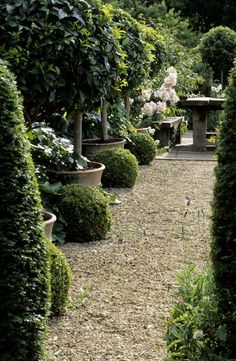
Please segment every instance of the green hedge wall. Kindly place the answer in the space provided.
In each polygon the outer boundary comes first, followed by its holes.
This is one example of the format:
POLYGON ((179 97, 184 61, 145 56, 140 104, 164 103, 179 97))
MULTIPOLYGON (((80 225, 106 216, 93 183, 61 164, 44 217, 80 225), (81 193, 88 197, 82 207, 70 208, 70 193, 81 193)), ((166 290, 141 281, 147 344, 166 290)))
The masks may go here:
POLYGON ((25 133, 22 109, 22 101, 16 87, 15 80, 1 60, 0 63, 0 199, 0 316, 0 361, 37 361, 43 359, 43 350, 42 343, 48 306, 48 258, 42 228, 42 220, 40 200, 27 138, 25 133))
POLYGON ((216 180, 214 188, 214 195, 212 207, 213 214, 212 217, 212 233, 213 239, 211 252, 214 269, 215 278, 219 300, 220 311, 222 315, 222 322, 224 325, 226 333, 226 346, 227 357, 231 358, 235 358, 236 352, 236 63, 231 72, 228 89, 226 93, 225 116, 220 129, 220 136, 218 150, 218 164, 215 171, 216 175, 216 180))

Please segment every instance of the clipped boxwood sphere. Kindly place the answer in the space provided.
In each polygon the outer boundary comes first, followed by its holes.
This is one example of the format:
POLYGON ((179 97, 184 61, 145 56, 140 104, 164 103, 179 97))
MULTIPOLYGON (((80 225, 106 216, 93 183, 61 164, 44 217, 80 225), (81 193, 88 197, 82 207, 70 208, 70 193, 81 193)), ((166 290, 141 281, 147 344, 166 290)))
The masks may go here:
POLYGON ((61 213, 67 224, 66 227, 66 240, 72 242, 78 242, 100 240, 104 238, 106 234, 110 229, 112 219, 107 199, 97 188, 83 184, 72 184, 64 186, 64 194, 60 206, 61 213))
POLYGON ((156 144, 154 140, 149 134, 137 133, 133 133, 129 135, 130 141, 128 141, 126 146, 131 152, 131 153, 135 155, 140 165, 147 165, 155 158, 157 150, 157 148, 156 144))
POLYGON ((50 315, 55 316, 61 313, 65 308, 68 302, 69 296, 69 289, 71 284, 72 276, 72 271, 68 262, 65 256, 51 241, 47 239, 47 247, 49 255, 49 259, 51 279, 51 288, 50 311, 50 315))
POLYGON ((112 148, 107 150, 99 152, 95 155, 94 160, 98 161, 105 165, 105 169, 102 176, 102 184, 106 187, 129 187, 127 188, 133 187, 137 177, 138 173, 138 169, 139 169, 137 160, 135 156, 131 154, 129 150, 123 149, 118 149, 112 148))

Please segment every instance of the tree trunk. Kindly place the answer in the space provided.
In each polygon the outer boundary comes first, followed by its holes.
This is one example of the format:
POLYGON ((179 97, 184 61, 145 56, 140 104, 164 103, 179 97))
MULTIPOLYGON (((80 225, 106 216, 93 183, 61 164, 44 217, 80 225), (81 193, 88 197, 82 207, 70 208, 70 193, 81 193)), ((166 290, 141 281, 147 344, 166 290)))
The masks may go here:
POLYGON ((107 119, 108 119, 107 107, 107 103, 103 98, 101 101, 101 132, 102 140, 107 140, 108 138, 108 123, 107 119))
POLYGON ((130 90, 127 89, 125 95, 125 107, 127 115, 128 120, 130 116, 130 90))
POLYGON ((220 79, 221 83, 222 89, 224 89, 224 72, 222 68, 220 75, 221 79, 221 81, 220 79))
POLYGON ((74 132, 74 153, 79 156, 80 155, 82 154, 82 122, 83 112, 82 112, 79 110, 77 110, 75 115, 74 132))

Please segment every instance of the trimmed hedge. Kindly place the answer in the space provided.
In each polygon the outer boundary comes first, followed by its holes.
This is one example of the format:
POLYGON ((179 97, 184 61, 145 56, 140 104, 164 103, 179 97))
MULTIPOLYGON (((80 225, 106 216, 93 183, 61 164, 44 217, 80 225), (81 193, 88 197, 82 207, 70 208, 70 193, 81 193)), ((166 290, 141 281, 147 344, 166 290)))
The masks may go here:
POLYGON ((94 160, 101 163, 105 165, 105 169, 102 176, 102 182, 103 186, 108 187, 119 187, 117 188, 127 187, 129 188, 134 186, 137 177, 139 168, 138 166, 138 162, 136 158, 129 150, 119 148, 117 149, 113 148, 103 151, 99 152, 94 156, 94 160))
POLYGON ((147 165, 155 158, 157 151, 157 147, 156 143, 152 137, 148 134, 137 133, 133 133, 129 135, 130 142, 129 140, 126 145, 127 150, 128 148, 132 154, 134 154, 137 159, 139 164, 142 165, 147 165))
POLYGON ((72 271, 68 262, 64 254, 49 240, 47 240, 47 246, 49 254, 49 258, 51 279, 51 288, 50 311, 50 315, 55 316, 59 315, 65 308, 67 306, 69 298, 69 289, 71 284, 72 276, 72 271))
POLYGON ((1 317, 0 328, 0 360, 9 361, 38 361, 43 359, 43 349, 42 344, 45 326, 45 319, 48 310, 49 270, 47 252, 42 227, 42 219, 40 199, 32 160, 30 154, 30 148, 24 126, 24 121, 22 109, 22 100, 16 86, 14 78, 10 73, 4 63, 0 61, 0 177, 0 276, 0 313, 1 317))
POLYGON ((231 72, 229 83, 226 93, 225 114, 225 118, 222 122, 220 129, 220 133, 218 149, 218 164, 215 170, 216 178, 212 208, 212 234, 213 240, 212 242, 211 253, 214 269, 214 273, 219 301, 219 305, 221 316, 226 332, 226 347, 227 357, 234 359, 236 354, 236 63, 231 72))
POLYGON ((64 186, 64 194, 60 206, 60 211, 66 223, 66 240, 72 242, 79 242, 99 240, 103 239, 110 229, 112 219, 107 199, 105 197, 101 192, 94 187, 83 184, 72 184, 64 186))

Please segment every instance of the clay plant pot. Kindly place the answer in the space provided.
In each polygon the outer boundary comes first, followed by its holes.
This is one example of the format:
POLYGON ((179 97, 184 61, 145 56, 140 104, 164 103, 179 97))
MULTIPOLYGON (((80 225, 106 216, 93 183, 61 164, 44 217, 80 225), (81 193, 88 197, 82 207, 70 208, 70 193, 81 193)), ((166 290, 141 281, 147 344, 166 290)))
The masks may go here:
POLYGON ((91 159, 92 159, 95 154, 100 151, 106 150, 112 148, 124 148, 124 147, 126 140, 121 138, 117 139, 112 139, 104 140, 97 138, 99 139, 84 139, 82 142, 82 154, 91 159))
POLYGON ((52 239, 52 232, 54 224, 56 221, 57 217, 52 213, 45 211, 43 211, 43 218, 44 222, 43 223, 44 233, 47 238, 52 239))
POLYGON ((102 163, 94 162, 88 162, 88 168, 83 170, 71 171, 60 171, 48 170, 48 173, 54 174, 53 175, 64 184, 69 184, 73 183, 86 184, 92 186, 98 187, 100 186, 102 174, 105 168, 105 167, 102 163))

